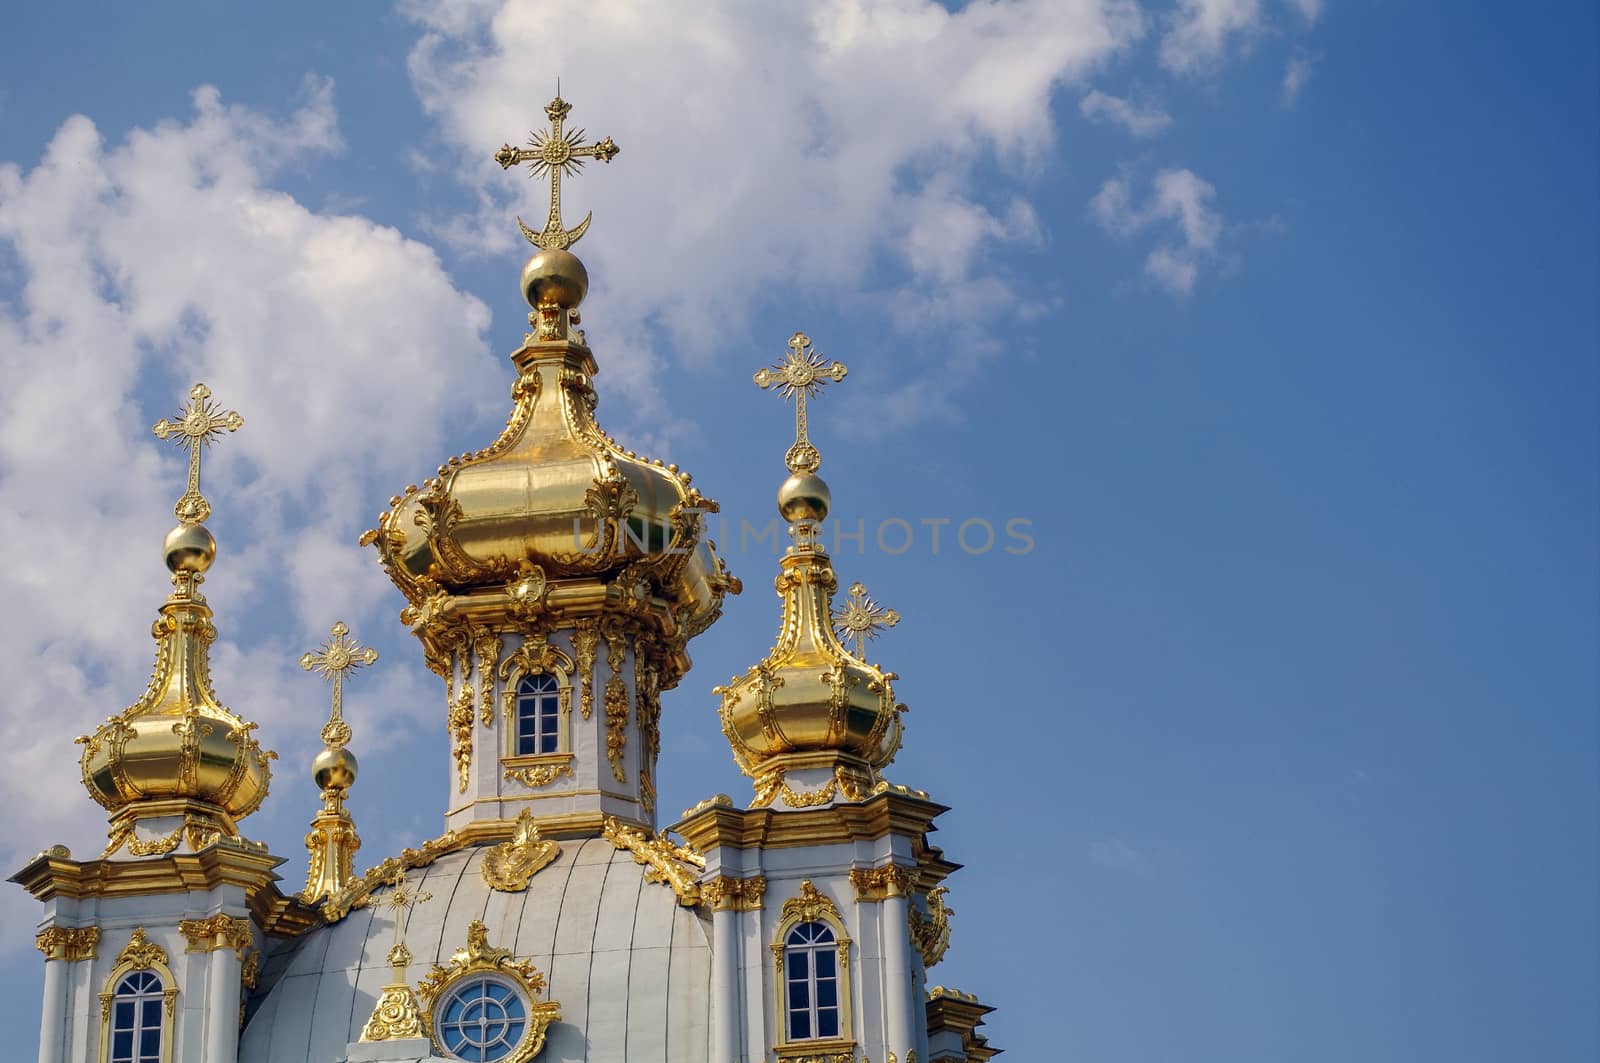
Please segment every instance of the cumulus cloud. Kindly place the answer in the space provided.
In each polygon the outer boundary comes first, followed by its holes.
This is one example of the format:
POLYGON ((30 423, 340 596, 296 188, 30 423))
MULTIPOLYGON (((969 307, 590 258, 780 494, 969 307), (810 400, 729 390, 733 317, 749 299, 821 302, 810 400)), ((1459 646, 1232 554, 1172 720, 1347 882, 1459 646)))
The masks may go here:
POLYGON ((1214 208, 1215 187, 1188 169, 1163 170, 1155 176, 1149 196, 1143 206, 1135 203, 1130 180, 1123 177, 1108 179, 1090 202, 1090 215, 1109 231, 1125 238, 1166 222, 1169 237, 1148 254, 1145 265, 1147 275, 1174 294, 1187 295, 1192 291, 1202 265, 1214 259, 1224 225, 1222 215, 1214 208))
MULTIPOLYGON (((580 249, 598 282, 585 313, 611 387, 627 387, 634 402, 649 409, 652 374, 636 371, 670 353, 685 362, 715 356, 712 338, 740 328, 764 297, 800 275, 815 290, 861 299, 870 273, 895 276, 892 288, 866 291, 892 310, 917 305, 916 327, 969 323, 971 292, 985 291, 984 319, 1016 308, 1027 297, 995 273, 988 247, 1038 238, 1031 204, 978 183, 977 167, 995 160, 1012 172, 1025 172, 1054 140, 1051 102, 1058 87, 1079 81, 1142 36, 1145 20, 1129 0, 977 0, 953 12, 933 0, 838 0, 813 6, 707 0, 688 21, 679 5, 600 0, 586 5, 583 20, 564 20, 559 64, 542 62, 553 6, 539 3, 458 5, 437 0, 416 0, 405 7, 422 31, 410 61, 413 83, 483 208, 466 218, 441 219, 437 232, 473 248, 507 250, 519 239, 507 216, 544 217, 544 183, 503 174, 488 156, 504 141, 520 142, 544 116, 528 104, 549 99, 557 73, 575 107, 569 123, 615 139, 623 152, 612 166, 590 165, 568 197, 569 227, 592 207, 596 226, 580 249)), ((965 372, 971 357, 943 369, 965 372)))
POLYGON ((1109 95, 1098 90, 1092 90, 1080 100, 1080 112, 1089 120, 1103 123, 1108 122, 1120 125, 1139 138, 1153 136, 1165 130, 1171 123, 1171 118, 1165 111, 1154 105, 1141 106, 1128 99, 1109 95))
POLYGON ((1256 30, 1262 16, 1260 0, 1179 0, 1177 7, 1165 19, 1160 45, 1160 60, 1167 69, 1179 74, 1193 74, 1213 69, 1222 59, 1231 40, 1256 30))
MULTIPOLYGON (((168 589, 158 549, 184 476, 185 460, 149 435, 151 422, 177 412, 190 381, 205 379, 222 405, 245 413, 245 427, 211 452, 204 484, 223 551, 206 587, 224 639, 215 650, 219 695, 262 727, 263 740, 289 757, 312 746, 327 696, 294 670, 294 660, 340 615, 354 624, 376 617, 384 582, 353 541, 392 489, 431 470, 443 451, 442 424, 482 413, 475 402, 502 393, 483 339, 489 312, 453 286, 431 249, 365 218, 313 212, 272 186, 280 170, 340 149, 331 83, 312 80, 302 103, 285 116, 225 104, 215 89, 198 89, 190 116, 135 130, 109 145, 87 116, 66 119, 36 164, 0 163, 0 256, 10 264, 0 286, 0 461, 0 536, 25 564, 0 567, 0 672, 7 676, 7 698, 0 710, 0 802, 33 810, 25 820, 0 827, 0 858, 11 866, 57 839, 91 851, 103 833, 103 815, 78 785, 72 737, 128 704, 143 686, 154 647, 141 636, 168 589), (275 639, 250 630, 264 600, 292 603, 275 639), (283 628, 303 632, 305 645, 284 645, 283 628), (459 386, 442 392, 427 384, 443 378, 459 386)), ((418 701, 419 670, 397 661, 381 684, 399 703, 418 701)))

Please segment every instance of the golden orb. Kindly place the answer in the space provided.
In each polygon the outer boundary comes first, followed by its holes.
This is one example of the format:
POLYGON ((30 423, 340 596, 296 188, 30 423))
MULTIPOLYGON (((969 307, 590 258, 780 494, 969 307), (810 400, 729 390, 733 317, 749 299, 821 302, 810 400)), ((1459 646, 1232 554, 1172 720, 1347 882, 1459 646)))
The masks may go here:
POLYGON ((831 493, 826 483, 814 473, 798 473, 790 476, 781 486, 778 493, 778 507, 781 515, 790 523, 805 521, 821 521, 825 519, 831 505, 831 493))
POLYGON ((181 524, 168 533, 164 542, 165 563, 171 572, 204 573, 215 560, 217 546, 214 537, 202 524, 181 524))
POLYGON ((324 748, 315 758, 312 765, 314 781, 320 790, 334 789, 347 790, 355 783, 358 771, 358 761, 354 754, 347 749, 324 748))
POLYGON ((534 308, 553 305, 569 310, 577 308, 586 294, 589 282, 586 268, 578 257, 566 250, 552 249, 540 251, 529 258, 521 273, 521 287, 525 300, 534 308))

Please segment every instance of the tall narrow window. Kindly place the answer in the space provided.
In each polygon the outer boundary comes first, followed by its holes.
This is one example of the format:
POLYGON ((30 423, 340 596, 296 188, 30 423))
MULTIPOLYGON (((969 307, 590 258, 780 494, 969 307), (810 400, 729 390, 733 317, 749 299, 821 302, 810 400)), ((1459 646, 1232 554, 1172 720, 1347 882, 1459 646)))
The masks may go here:
POLYGON ((516 709, 516 755, 527 755, 558 752, 559 747, 559 713, 560 705, 559 684, 555 676, 547 673, 522 679, 518 685, 516 709))
POLYGON ((150 970, 136 970, 123 977, 114 990, 111 1003, 111 1038, 109 1063, 161 1063, 163 1024, 163 985, 157 974, 150 970))
POLYGON ((833 930, 820 920, 798 924, 786 936, 784 950, 788 1041, 840 1037, 840 991, 837 944, 833 930))

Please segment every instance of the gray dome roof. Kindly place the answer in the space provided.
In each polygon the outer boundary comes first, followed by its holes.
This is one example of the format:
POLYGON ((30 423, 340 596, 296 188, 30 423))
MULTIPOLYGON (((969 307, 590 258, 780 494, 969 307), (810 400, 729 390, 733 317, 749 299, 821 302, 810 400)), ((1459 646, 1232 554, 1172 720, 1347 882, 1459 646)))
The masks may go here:
MULTIPOLYGON (((483 846, 445 855, 410 879, 434 897, 413 910, 404 940, 416 959, 407 975, 414 986, 435 961, 443 963, 466 942, 467 924, 476 919, 487 924, 490 943, 532 960, 548 979, 544 998, 560 1001, 563 1019, 551 1027, 539 1063, 706 1063, 709 1054, 710 954, 707 925, 694 910, 680 907, 671 888, 644 881, 645 868, 601 838, 563 841, 559 857, 535 875, 524 893, 490 891, 480 872, 483 846)), ((303 1063, 344 1059, 346 1044, 357 1040, 391 971, 384 959, 394 937, 388 912, 369 908, 354 911, 342 921, 287 941, 269 955, 241 1042, 239 1063, 303 1063)))

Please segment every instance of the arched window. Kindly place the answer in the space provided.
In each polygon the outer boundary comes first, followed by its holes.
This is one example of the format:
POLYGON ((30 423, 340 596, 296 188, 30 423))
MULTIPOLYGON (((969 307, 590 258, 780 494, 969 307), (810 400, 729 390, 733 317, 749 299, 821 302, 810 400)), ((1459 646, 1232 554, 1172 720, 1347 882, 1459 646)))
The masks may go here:
POLYGON ((151 970, 138 970, 124 976, 113 991, 111 1013, 111 1043, 109 1063, 161 1063, 162 1038, 164 1019, 163 987, 159 976, 151 970))
POLYGON ((838 947, 833 929, 819 921, 800 923, 787 934, 784 946, 784 965, 787 1041, 841 1037, 841 1003, 838 947))
POLYGON ((137 928, 121 952, 99 995, 100 1017, 101 1063, 170 1063, 172 1058, 173 1024, 178 993, 165 950, 157 943, 149 941, 143 928, 137 928))
POLYGON ((559 682, 553 674, 545 673, 524 678, 518 684, 515 711, 516 756, 531 755, 559 752, 560 703, 559 682))

